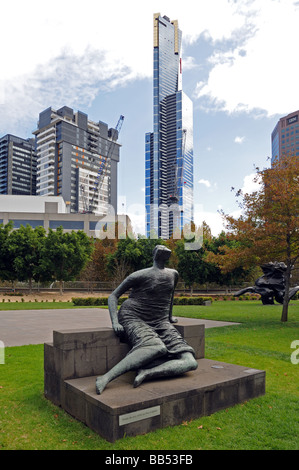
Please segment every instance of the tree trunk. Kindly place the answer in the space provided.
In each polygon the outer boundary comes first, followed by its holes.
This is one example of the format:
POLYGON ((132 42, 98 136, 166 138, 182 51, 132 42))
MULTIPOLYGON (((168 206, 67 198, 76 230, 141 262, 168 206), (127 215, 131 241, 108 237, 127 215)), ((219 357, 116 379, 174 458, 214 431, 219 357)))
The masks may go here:
POLYGON ((63 282, 61 279, 59 282, 60 292, 61 297, 63 294, 63 282))
POLYGON ((30 278, 29 281, 29 293, 31 296, 32 292, 32 278, 30 278))
POLYGON ((287 263, 287 268, 285 276, 285 282, 286 280, 285 287, 285 292, 283 302, 283 306, 281 320, 283 322, 287 322, 288 318, 289 295, 290 287, 291 269, 292 267, 290 259, 288 259, 286 265, 287 263))
POLYGON ((288 319, 288 306, 289 302, 288 297, 288 293, 286 289, 283 302, 283 306, 281 320, 282 322, 286 322, 288 319))

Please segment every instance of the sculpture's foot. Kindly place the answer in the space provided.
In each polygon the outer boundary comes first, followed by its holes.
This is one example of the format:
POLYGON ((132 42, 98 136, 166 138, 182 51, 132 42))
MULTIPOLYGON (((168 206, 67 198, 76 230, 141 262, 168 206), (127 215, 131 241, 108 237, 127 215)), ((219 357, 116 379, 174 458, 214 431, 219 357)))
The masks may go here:
POLYGON ((147 374, 145 370, 138 370, 137 374, 134 381, 134 388, 138 387, 145 379, 147 375, 147 374))
POLYGON ((96 379, 96 393, 100 395, 102 393, 106 386, 108 382, 105 380, 104 376, 101 376, 96 379))

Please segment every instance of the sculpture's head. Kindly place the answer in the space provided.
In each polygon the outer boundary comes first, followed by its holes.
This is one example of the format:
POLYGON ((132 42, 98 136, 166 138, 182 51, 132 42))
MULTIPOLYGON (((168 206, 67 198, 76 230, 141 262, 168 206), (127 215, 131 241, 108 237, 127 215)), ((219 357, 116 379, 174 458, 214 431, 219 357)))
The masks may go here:
POLYGON ((167 246, 161 245, 156 245, 156 246, 153 251, 153 259, 156 260, 163 260, 165 261, 169 259, 171 254, 171 250, 166 247, 167 246))

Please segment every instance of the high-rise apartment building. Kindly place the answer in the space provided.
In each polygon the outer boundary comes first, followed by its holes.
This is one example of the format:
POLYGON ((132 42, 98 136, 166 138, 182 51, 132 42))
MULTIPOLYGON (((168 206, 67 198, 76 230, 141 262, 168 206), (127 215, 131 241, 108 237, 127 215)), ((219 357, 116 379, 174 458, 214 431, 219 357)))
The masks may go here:
POLYGON ((90 121, 86 114, 79 111, 75 113, 71 108, 65 106, 56 111, 50 107, 39 114, 38 130, 34 131, 36 141, 37 163, 37 174, 36 193, 40 196, 62 196, 69 207, 70 212, 92 212, 98 214, 106 214, 108 205, 112 206, 117 214, 117 164, 119 160, 120 146, 117 142, 119 132, 115 129, 108 129, 107 123, 90 121))
POLYGON ((296 111, 285 116, 280 119, 274 129, 271 136, 272 150, 272 163, 277 157, 278 159, 283 155, 299 155, 299 111, 296 111))
POLYGON ((147 133, 145 139, 145 194, 146 216, 146 230, 147 236, 156 235, 167 240, 172 235, 179 237, 183 227, 191 222, 193 218, 193 106, 192 102, 182 90, 182 69, 181 50, 182 34, 178 26, 178 20, 172 21, 167 17, 156 13, 154 17, 153 78, 153 132, 147 133))
POLYGON ((34 143, 34 139, 25 139, 9 134, 8 134, 0 138, 0 194, 7 195, 36 195, 36 157, 34 143))

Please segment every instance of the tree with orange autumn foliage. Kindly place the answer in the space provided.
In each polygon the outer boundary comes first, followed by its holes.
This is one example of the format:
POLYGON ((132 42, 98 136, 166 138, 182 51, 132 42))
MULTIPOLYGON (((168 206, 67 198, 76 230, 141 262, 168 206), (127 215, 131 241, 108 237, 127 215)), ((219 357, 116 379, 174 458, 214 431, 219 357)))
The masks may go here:
POLYGON ((107 238, 103 239, 94 239, 94 251, 91 259, 82 273, 81 272, 80 280, 90 282, 106 282, 110 281, 112 277, 107 270, 107 256, 117 250, 117 239, 110 239, 107 238))
POLYGON ((263 169, 256 168, 255 182, 259 183, 259 189, 251 193, 244 194, 239 190, 236 196, 241 198, 242 215, 238 218, 223 214, 229 238, 235 241, 234 246, 224 246, 221 254, 216 256, 210 255, 210 261, 215 261, 224 273, 238 266, 246 267, 257 266, 270 261, 280 261, 286 263, 285 282, 285 291, 281 321, 285 322, 288 318, 289 291, 291 283, 291 272, 295 263, 299 258, 299 157, 294 155, 286 155, 274 161, 271 168, 263 169))

